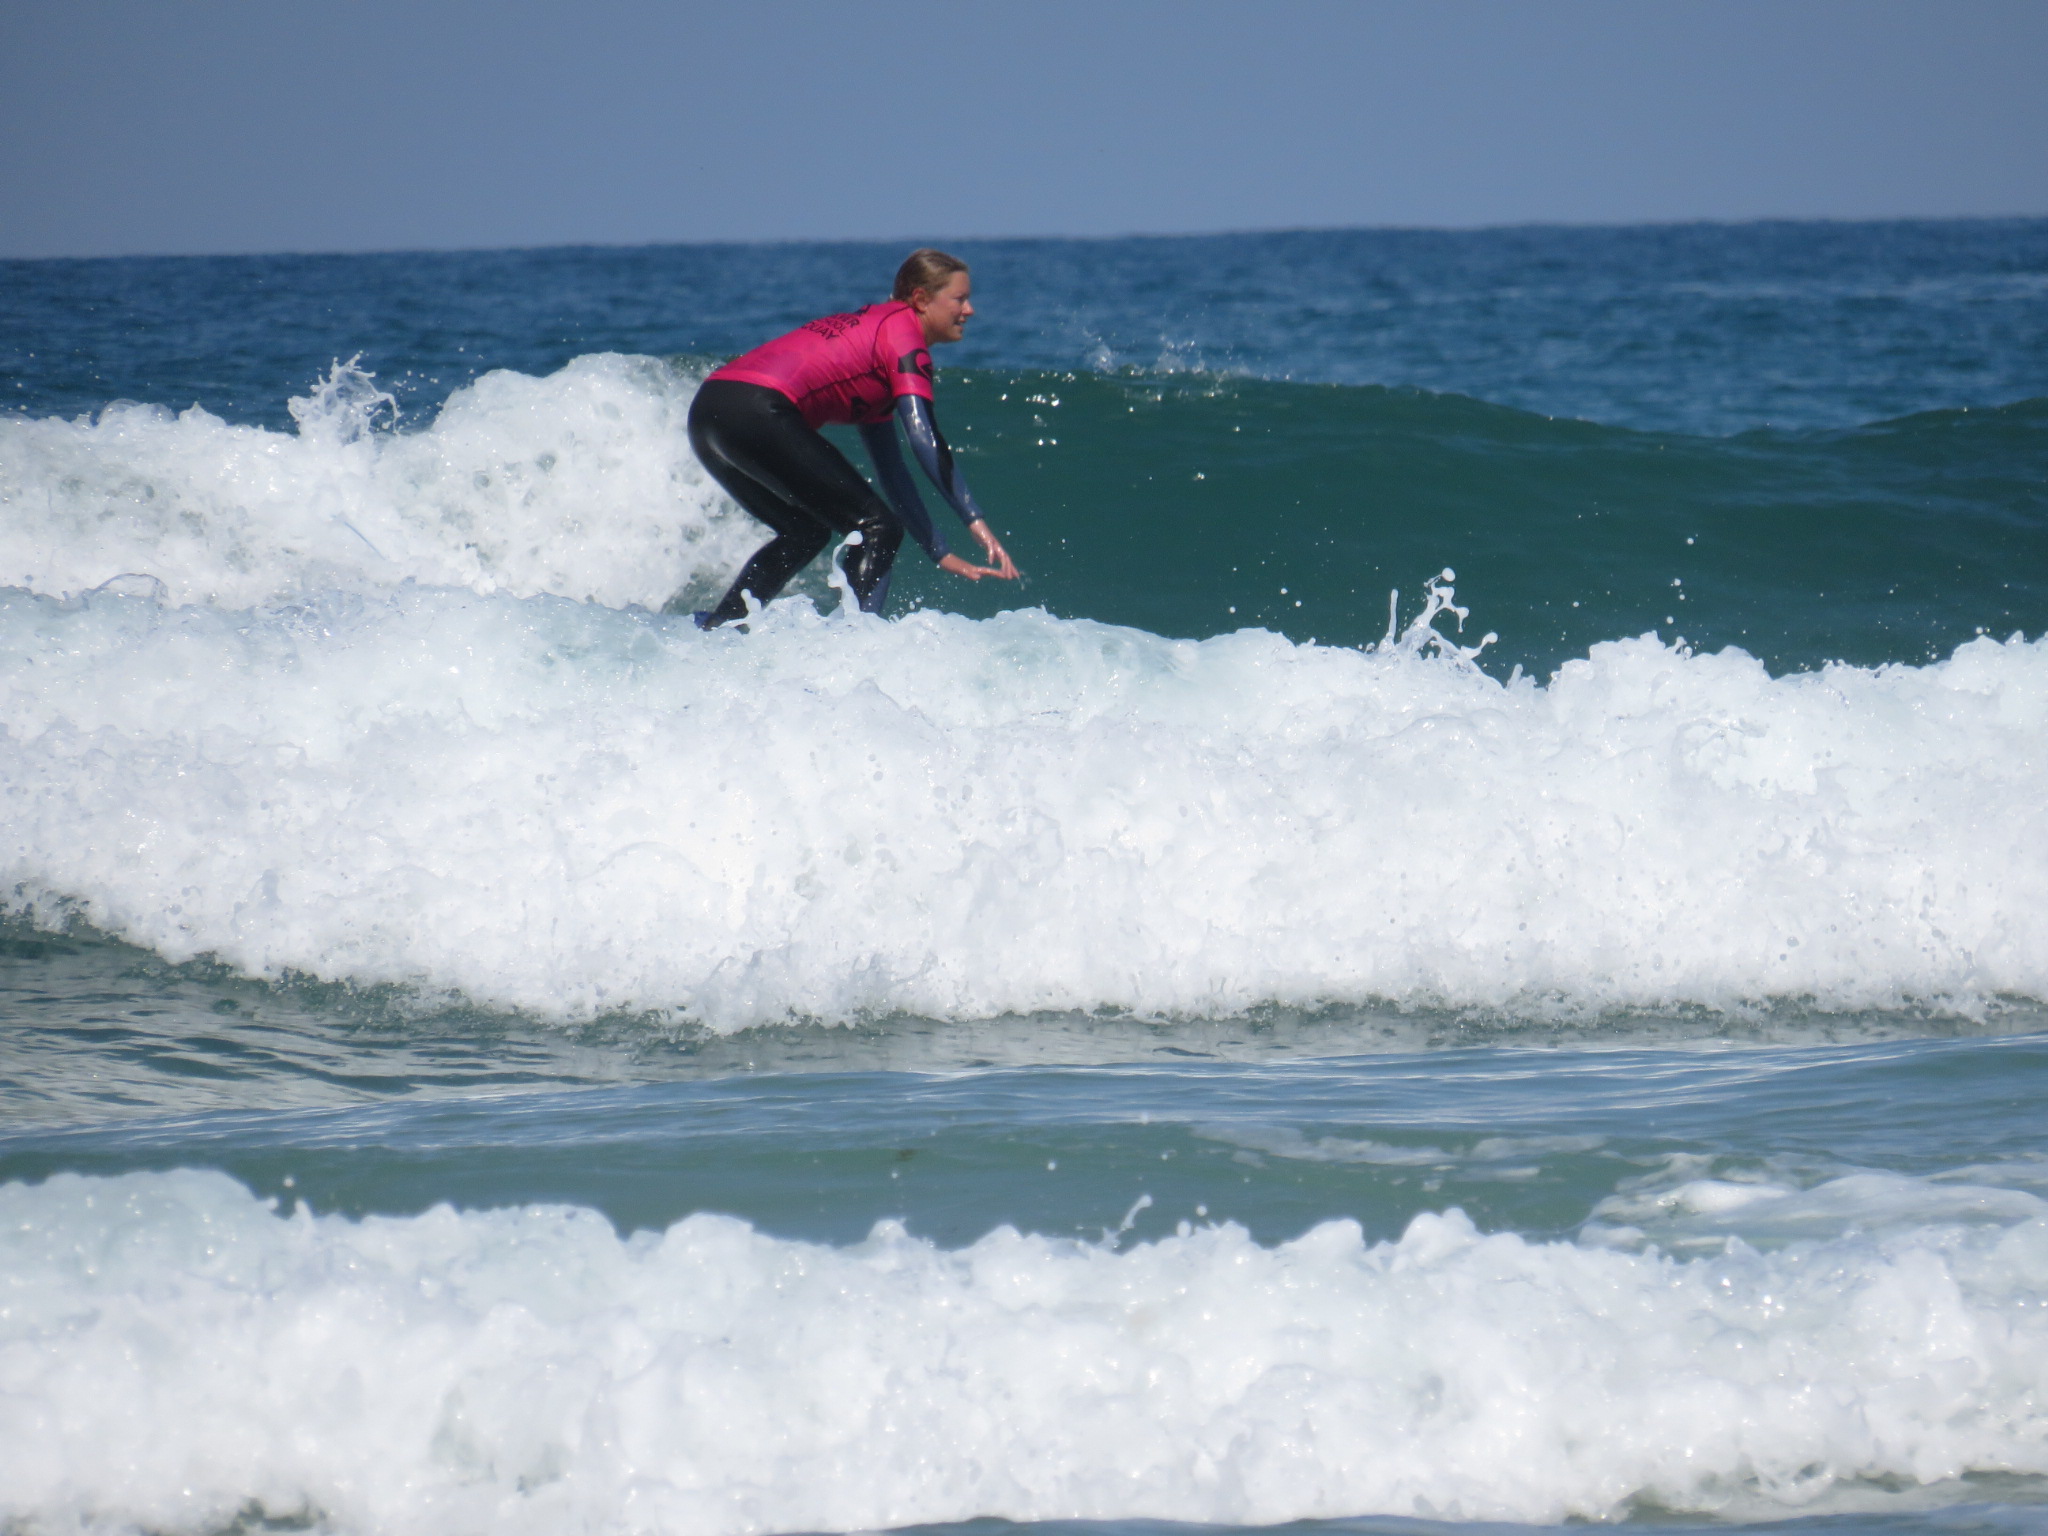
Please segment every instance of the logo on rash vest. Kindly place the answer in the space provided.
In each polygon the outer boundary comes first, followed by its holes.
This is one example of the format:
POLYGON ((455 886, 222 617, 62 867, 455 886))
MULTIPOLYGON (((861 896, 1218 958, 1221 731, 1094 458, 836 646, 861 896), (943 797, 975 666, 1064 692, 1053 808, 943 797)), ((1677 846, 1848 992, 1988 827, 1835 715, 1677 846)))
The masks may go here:
POLYGON ((837 314, 819 318, 804 324, 801 329, 814 333, 827 340, 834 340, 857 327, 874 306, 870 303, 853 312, 837 314))
POLYGON ((921 347, 914 351, 903 355, 897 360, 896 371, 900 374, 910 374, 922 377, 928 382, 935 382, 935 371, 928 349, 921 347))

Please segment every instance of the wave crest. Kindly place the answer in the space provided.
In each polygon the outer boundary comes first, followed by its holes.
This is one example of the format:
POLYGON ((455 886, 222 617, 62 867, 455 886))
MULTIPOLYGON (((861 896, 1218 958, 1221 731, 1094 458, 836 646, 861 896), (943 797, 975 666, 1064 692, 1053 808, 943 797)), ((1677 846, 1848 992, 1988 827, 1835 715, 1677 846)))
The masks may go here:
POLYGON ((760 540, 760 529, 727 500, 693 457, 682 429, 696 379, 654 359, 604 354, 581 357, 544 379, 500 369, 455 392, 423 431, 395 432, 396 403, 351 361, 290 403, 296 434, 228 424, 203 410, 117 402, 91 418, 0 421, 0 584, 58 596, 80 595, 129 572, 161 580, 169 601, 243 607, 330 588, 365 591, 409 582, 524 595, 546 592, 605 603, 658 605, 681 586, 729 575, 760 540))

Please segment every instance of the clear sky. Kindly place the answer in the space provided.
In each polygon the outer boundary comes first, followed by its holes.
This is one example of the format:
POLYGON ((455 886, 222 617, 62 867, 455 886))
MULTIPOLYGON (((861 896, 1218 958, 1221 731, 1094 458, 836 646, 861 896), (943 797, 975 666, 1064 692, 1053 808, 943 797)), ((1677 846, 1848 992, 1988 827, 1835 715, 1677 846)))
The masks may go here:
POLYGON ((0 256, 340 250, 725 240, 1073 235, 1324 226, 2048 214, 2048 0, 954 0, 953 4, 788 0, 0 0, 0 256))

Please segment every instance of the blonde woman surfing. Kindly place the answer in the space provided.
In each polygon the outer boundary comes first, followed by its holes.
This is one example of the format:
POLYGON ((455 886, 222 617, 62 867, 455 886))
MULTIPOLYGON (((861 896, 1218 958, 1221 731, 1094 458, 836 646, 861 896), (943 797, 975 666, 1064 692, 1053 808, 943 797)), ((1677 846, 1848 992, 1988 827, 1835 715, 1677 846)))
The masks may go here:
POLYGON ((694 616, 707 629, 746 617, 746 593, 765 605, 837 535, 861 535, 846 551, 843 568, 862 611, 880 614, 886 602, 891 568, 906 529, 940 568, 968 579, 1016 579, 1019 573, 969 492, 933 414, 934 376, 929 347, 959 340, 973 311, 968 267, 943 251, 920 249, 897 272, 891 302, 820 318, 755 349, 710 374, 691 405, 688 428, 691 444, 707 470, 742 507, 776 534, 748 562, 717 607, 694 616), (896 439, 899 423, 924 473, 981 544, 988 564, 976 565, 951 551, 920 498, 896 439), (818 428, 833 423, 857 425, 887 501, 883 500, 818 428))

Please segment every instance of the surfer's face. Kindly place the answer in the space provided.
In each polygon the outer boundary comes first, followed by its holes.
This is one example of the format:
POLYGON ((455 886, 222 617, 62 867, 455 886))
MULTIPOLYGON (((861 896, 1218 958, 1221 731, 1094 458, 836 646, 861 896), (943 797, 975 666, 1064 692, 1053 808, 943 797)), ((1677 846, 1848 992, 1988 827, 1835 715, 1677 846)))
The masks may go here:
POLYGON ((971 302, 971 281, 969 272, 955 271, 945 285, 935 293, 922 289, 913 290, 910 303, 921 320, 927 345, 952 342, 962 339, 966 322, 975 312, 971 302))

